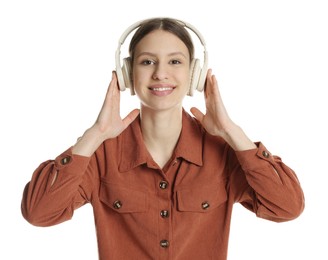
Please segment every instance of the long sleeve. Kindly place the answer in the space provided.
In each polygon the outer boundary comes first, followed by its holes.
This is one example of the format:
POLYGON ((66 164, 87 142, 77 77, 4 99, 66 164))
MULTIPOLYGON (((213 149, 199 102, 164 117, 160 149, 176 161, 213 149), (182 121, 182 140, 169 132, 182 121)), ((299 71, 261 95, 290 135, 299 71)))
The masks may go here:
POLYGON ((280 157, 272 155, 262 143, 258 143, 258 148, 246 151, 236 152, 236 157, 240 164, 240 167, 243 173, 237 170, 233 172, 233 179, 235 190, 236 197, 235 200, 254 212, 259 217, 278 222, 291 220, 299 216, 304 209, 304 195, 298 179, 293 170, 283 163, 280 157))
POLYGON ((58 224, 71 218, 75 209, 88 202, 86 191, 79 186, 82 183, 83 177, 91 158, 76 155, 72 155, 71 149, 69 149, 53 160, 49 160, 42 163, 35 171, 30 182, 25 187, 23 194, 21 206, 22 214, 27 221, 36 226, 48 226, 58 224))

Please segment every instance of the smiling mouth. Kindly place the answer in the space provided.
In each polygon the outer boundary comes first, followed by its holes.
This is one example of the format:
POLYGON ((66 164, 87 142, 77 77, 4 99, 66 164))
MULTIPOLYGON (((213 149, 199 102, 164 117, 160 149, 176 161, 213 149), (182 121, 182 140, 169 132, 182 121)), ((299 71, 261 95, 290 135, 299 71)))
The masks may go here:
POLYGON ((169 91, 175 89, 172 87, 150 87, 149 89, 153 91, 160 91, 158 92, 165 91, 169 91))
POLYGON ((168 84, 158 84, 154 85, 148 87, 150 88, 148 88, 153 95, 160 97, 168 96, 169 95, 174 91, 175 87, 175 86, 168 84))

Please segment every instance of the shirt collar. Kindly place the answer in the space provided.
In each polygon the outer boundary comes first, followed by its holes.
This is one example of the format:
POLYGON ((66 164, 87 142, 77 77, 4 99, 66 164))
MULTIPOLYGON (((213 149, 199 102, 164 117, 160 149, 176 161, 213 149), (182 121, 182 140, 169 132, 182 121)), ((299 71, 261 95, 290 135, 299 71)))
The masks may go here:
POLYGON ((197 165, 201 167, 203 163, 202 154, 203 156, 202 148, 203 132, 202 128, 200 124, 194 117, 190 116, 187 112, 183 110, 182 125, 182 130, 176 147, 175 152, 177 158, 181 157, 189 162, 197 165))
MULTIPOLYGON (((128 171, 140 165, 145 164, 151 165, 151 157, 144 143, 141 131, 140 121, 140 117, 137 117, 125 131, 119 136, 121 147, 121 157, 119 166, 119 170, 122 172, 128 171)), ((202 141, 203 131, 198 121, 183 110, 182 123, 182 130, 176 147, 174 151, 176 158, 182 158, 191 163, 202 166, 203 162, 202 157, 202 141)))

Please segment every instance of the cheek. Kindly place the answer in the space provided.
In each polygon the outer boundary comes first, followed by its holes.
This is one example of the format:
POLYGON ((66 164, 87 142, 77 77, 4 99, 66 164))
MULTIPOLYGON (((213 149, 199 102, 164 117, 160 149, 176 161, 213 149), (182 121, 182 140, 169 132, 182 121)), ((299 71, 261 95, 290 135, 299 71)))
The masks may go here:
POLYGON ((136 81, 143 81, 152 76, 152 72, 150 68, 146 69, 145 67, 138 66, 134 66, 132 69, 132 75, 131 75, 133 80, 136 81))
POLYGON ((133 84, 132 84, 135 89, 139 88, 139 85, 140 87, 143 83, 144 85, 145 79, 145 74, 141 73, 142 74, 138 73, 134 73, 132 76, 132 78, 133 84))
POLYGON ((191 76, 191 73, 189 69, 185 71, 181 77, 181 79, 189 88, 191 76))
POLYGON ((131 74, 131 78, 133 83, 133 85, 135 88, 137 84, 138 86, 138 82, 139 82, 143 79, 141 78, 144 74, 139 72, 137 68, 134 67, 131 74))
POLYGON ((136 71, 134 72, 132 76, 132 87, 133 87, 136 94, 140 97, 144 95, 143 93, 146 91, 145 86, 149 80, 147 80, 147 75, 144 73, 139 73, 136 71))

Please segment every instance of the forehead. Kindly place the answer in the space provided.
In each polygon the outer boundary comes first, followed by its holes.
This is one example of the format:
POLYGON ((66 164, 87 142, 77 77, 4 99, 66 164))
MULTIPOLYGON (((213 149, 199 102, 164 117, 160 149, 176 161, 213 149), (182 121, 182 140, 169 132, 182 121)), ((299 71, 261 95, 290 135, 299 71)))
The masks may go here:
POLYGON ((184 42, 181 40, 174 34, 170 32, 158 29, 159 30, 155 30, 144 36, 136 46, 136 50, 135 48, 136 53, 145 52, 145 51, 150 52, 175 52, 179 51, 188 54, 188 49, 184 42))

